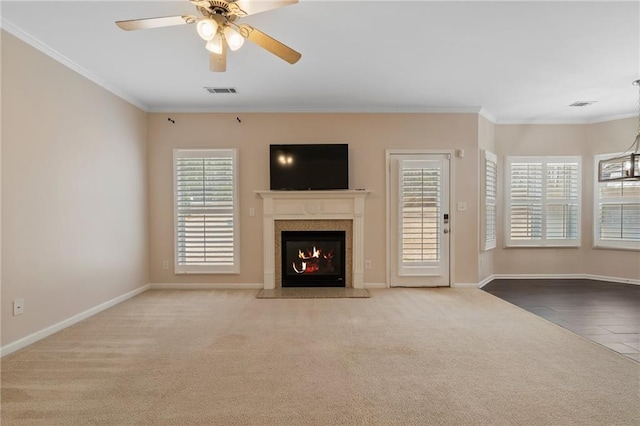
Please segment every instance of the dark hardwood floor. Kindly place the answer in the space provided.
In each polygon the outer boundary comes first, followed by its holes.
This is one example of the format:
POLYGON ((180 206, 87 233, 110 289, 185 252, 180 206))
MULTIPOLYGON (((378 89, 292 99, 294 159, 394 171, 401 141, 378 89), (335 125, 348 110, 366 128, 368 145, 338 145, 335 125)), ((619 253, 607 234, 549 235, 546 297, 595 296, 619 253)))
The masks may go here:
POLYGON ((591 340, 640 362, 640 286, 636 285, 589 280, 509 279, 497 279, 484 286, 483 290, 591 340))

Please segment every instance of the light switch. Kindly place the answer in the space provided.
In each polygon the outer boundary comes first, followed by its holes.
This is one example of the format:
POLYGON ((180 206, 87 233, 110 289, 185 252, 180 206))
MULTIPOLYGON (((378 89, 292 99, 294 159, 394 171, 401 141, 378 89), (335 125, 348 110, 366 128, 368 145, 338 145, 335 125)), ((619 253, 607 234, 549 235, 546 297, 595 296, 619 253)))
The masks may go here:
POLYGON ((457 211, 462 212, 467 211, 467 203, 465 202, 458 202, 457 205, 457 211))

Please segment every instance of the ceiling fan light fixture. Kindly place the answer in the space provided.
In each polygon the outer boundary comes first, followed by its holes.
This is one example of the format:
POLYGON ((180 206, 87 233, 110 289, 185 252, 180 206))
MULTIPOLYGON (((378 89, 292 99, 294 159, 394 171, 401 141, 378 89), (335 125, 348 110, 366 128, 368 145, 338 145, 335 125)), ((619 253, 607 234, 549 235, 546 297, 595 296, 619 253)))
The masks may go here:
POLYGON ((217 35, 213 37, 213 39, 208 41, 205 46, 207 50, 213 53, 218 54, 222 54, 223 50, 223 40, 221 35, 219 34, 215 34, 217 35))
POLYGON ((199 35, 203 40, 208 41, 213 40, 217 33, 218 27, 218 23, 211 19, 202 19, 197 22, 196 28, 199 35))
POLYGON ((226 72, 226 64, 227 50, 238 50, 243 46, 245 39, 292 65, 301 58, 301 54, 270 36, 251 26, 237 24, 238 19, 246 16, 279 8, 299 2, 296 0, 190 0, 191 5, 195 6, 201 16, 183 15, 116 21, 116 25, 123 30, 130 31, 164 27, 187 24, 195 24, 198 35, 204 40, 206 49, 210 51, 209 69, 213 72, 226 72))
POLYGON ((242 47, 244 43, 244 37, 234 29, 229 26, 226 26, 223 31, 227 42, 229 47, 233 51, 235 51, 242 47))

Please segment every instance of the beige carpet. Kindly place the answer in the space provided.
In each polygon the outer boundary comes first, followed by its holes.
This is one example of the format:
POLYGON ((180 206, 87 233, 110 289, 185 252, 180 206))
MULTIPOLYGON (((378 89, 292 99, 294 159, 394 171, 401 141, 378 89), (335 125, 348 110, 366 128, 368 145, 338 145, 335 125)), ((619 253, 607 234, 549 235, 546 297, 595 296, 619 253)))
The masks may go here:
POLYGON ((186 291, 164 290, 149 291, 40 342, 2 359, 2 425, 239 425, 333 425, 337 424, 378 425, 476 424, 495 425, 637 425, 640 418, 640 364, 574 334, 477 289, 394 289, 371 291, 371 299, 256 299, 256 291, 186 291))

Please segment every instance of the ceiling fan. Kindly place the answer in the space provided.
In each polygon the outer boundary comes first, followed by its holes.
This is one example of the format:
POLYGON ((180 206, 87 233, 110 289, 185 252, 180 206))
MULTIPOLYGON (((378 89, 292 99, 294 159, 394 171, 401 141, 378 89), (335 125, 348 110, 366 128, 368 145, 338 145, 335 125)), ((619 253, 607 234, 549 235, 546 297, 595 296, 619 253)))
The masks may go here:
POLYGON ((155 28, 195 23, 197 31, 201 38, 206 41, 206 48, 210 53, 210 70, 214 72, 226 72, 226 63, 227 47, 234 51, 240 48, 247 39, 289 63, 294 64, 301 58, 301 54, 262 32, 249 25, 236 23, 240 18, 297 3, 299 0, 190 0, 196 7, 202 17, 191 15, 184 15, 152 18, 117 21, 116 25, 125 31, 155 28))

